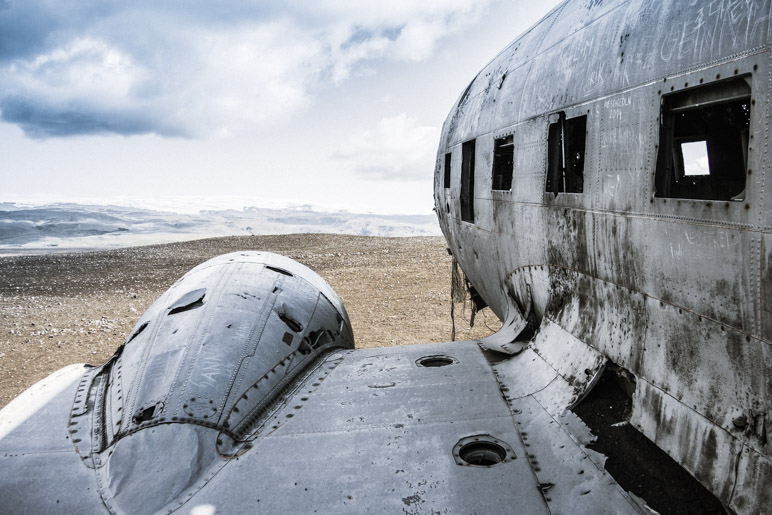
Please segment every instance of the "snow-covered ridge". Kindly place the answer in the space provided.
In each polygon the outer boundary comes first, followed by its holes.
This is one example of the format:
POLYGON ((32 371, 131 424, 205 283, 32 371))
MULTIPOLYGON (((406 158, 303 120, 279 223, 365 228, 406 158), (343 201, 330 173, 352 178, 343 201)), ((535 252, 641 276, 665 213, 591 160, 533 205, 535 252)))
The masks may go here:
POLYGON ((353 213, 345 211, 321 211, 309 206, 281 208, 269 208, 248 207, 241 209, 202 210, 197 213, 182 213, 127 206, 68 203, 58 203, 29 205, 15 202, 0 202, 0 251, 9 252, 39 249, 111 248, 186 240, 217 236, 304 233, 331 233, 379 236, 432 236, 441 234, 435 215, 390 215, 353 213))

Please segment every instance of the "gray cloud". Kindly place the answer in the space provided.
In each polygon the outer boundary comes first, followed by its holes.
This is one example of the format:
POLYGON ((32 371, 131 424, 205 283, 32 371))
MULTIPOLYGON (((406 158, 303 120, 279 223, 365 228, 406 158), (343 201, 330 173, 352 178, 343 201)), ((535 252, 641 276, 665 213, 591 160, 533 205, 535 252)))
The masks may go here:
POLYGON ((15 6, 12 11, 10 2, 0 2, 0 65, 4 64, 14 58, 23 58, 43 50, 49 35, 57 29, 59 25, 57 20, 44 11, 37 13, 33 3, 15 6))
POLYGON ((285 119, 309 107, 320 82, 342 83, 360 66, 380 59, 419 61, 432 54, 436 41, 475 20, 486 1, 460 0, 447 6, 444 2, 420 3, 401 1, 390 3, 343 0, 321 0, 312 4, 301 2, 212 3, 201 0, 179 0, 171 2, 86 0, 72 4, 39 0, 0 0, 0 118, 17 125, 31 138, 44 138, 88 134, 158 134, 164 136, 202 136, 210 133, 229 134, 279 118, 285 119))
POLYGON ((30 138, 39 139, 74 136, 89 134, 109 134, 132 135, 155 133, 167 136, 188 136, 176 127, 163 127, 158 120, 148 113, 117 112, 113 109, 105 111, 98 111, 92 106, 67 106, 45 105, 33 100, 14 97, 0 99, 0 113, 4 121, 18 125, 30 138))

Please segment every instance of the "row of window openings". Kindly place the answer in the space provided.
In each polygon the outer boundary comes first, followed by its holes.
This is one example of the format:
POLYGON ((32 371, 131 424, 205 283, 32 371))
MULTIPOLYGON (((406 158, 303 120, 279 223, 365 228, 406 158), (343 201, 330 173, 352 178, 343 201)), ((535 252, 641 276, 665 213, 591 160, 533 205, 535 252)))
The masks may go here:
MULTIPOLYGON (((662 97, 660 133, 655 181, 655 197, 703 200, 744 200, 745 172, 747 168, 751 99, 750 76, 746 76, 662 97)), ((567 119, 564 112, 552 115, 553 121, 549 124, 547 171, 545 191, 555 193, 582 193, 584 189, 584 167, 586 143, 586 115, 567 119)), ((514 166, 514 136, 509 135, 494 140, 492 175, 492 190, 511 191, 514 166)), ((462 144, 461 203, 462 220, 473 222, 475 139, 462 144)), ((446 153, 444 166, 444 188, 450 188, 451 153, 446 153)))
MULTIPOLYGON (((548 146, 548 169, 546 191, 556 193, 566 192, 577 193, 583 192, 583 180, 586 131, 586 115, 567 120, 562 112, 558 116, 558 121, 550 124, 548 146)), ((492 190, 510 191, 512 187, 514 164, 514 135, 494 139, 492 175, 492 190)), ((474 139, 462 145, 462 200, 468 196, 467 191, 473 183, 474 159, 474 139)), ((445 157, 444 178, 444 188, 450 188, 451 153, 446 153, 445 157)))

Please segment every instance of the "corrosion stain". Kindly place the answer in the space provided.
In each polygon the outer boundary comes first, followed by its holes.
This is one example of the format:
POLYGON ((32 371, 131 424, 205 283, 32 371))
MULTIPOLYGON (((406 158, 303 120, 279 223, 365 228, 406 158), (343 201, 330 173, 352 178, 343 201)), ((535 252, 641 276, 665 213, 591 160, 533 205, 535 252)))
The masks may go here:
POLYGON ((696 384, 697 360, 698 362, 697 350, 694 346, 698 340, 690 332, 690 330, 682 325, 677 327, 673 324, 669 335, 664 343, 666 351, 666 358, 669 370, 671 371, 669 375, 680 379, 680 383, 687 389, 692 390, 696 384))
POLYGON ((549 234, 547 236, 547 256, 549 264, 579 271, 583 273, 588 273, 589 254, 587 242, 588 238, 586 224, 586 217, 591 215, 565 208, 553 208, 550 212, 549 234))
POLYGON ((725 279, 717 279, 713 285, 712 290, 707 298, 708 300, 704 306, 700 306, 700 311, 708 315, 712 314, 714 318, 721 320, 730 325, 737 327, 745 327, 742 318, 742 310, 736 307, 742 305, 743 299, 740 290, 740 286, 738 282, 731 283, 725 279), (727 299, 727 304, 717 303, 713 299, 727 299))
POLYGON ((746 345, 747 344, 743 335, 735 331, 730 331, 725 334, 725 348, 728 358, 732 365, 735 372, 739 373, 753 366, 745 361, 745 357, 747 352, 746 345))

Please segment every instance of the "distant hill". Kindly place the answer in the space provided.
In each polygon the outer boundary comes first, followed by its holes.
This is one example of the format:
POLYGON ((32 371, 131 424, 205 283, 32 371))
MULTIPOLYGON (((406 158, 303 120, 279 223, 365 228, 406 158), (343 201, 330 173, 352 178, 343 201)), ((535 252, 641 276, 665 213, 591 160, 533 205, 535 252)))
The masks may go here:
POLYGON ((441 234, 435 215, 388 215, 317 211, 308 206, 282 209, 268 209, 250 206, 240 210, 205 210, 193 214, 109 205, 92 205, 68 203, 28 206, 18 203, 0 201, 0 251, 12 252, 26 249, 87 248, 108 248, 187 240, 214 236, 304 233, 328 233, 358 235, 399 237, 412 236, 435 236, 441 234))

